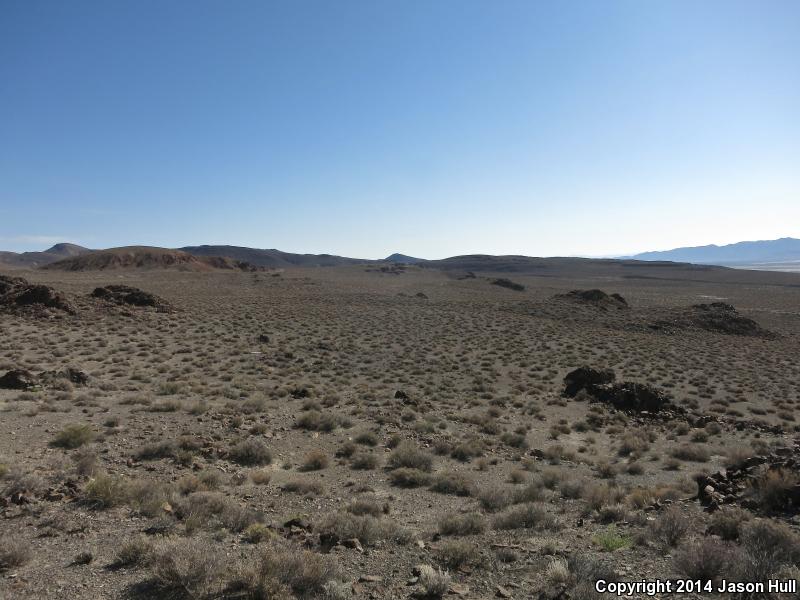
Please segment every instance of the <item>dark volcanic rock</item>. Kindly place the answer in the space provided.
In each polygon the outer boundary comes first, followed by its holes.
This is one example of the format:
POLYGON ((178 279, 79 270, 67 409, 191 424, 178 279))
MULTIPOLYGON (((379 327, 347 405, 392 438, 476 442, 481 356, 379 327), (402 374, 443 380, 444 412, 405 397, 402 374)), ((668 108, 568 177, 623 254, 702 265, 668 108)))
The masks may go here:
POLYGON ((144 291, 137 288, 123 285, 111 285, 103 287, 98 287, 92 292, 91 296, 95 298, 99 298, 116 304, 143 307, 165 308, 169 306, 167 302, 161 298, 153 294, 144 291))
POLYGON ((22 369, 18 369, 6 372, 0 379, 0 388, 4 389, 23 390, 29 389, 35 387, 36 383, 36 380, 33 374, 26 370, 22 369))
POLYGON ((509 279, 505 278, 498 278, 491 281, 492 284, 509 289, 516 291, 525 291, 525 286, 521 284, 514 282, 509 279))
POLYGON ((794 476, 800 466, 800 442, 795 441, 792 447, 779 448, 770 453, 751 456, 736 466, 707 475, 699 474, 695 479, 698 489, 697 498, 709 511, 713 511, 726 504, 737 504, 741 507, 769 514, 782 514, 797 515, 800 511, 800 484, 794 476), (764 484, 770 486, 768 501, 758 500, 761 488, 764 484), (774 481, 781 481, 786 485, 775 485, 774 481))
POLYGON ((619 410, 634 412, 643 412, 658 413, 671 404, 669 397, 661 391, 651 385, 632 382, 621 382, 594 386, 590 392, 598 401, 612 405, 619 410))
POLYGON ((694 324, 700 328, 725 334, 757 337, 769 335, 767 331, 761 328, 754 320, 740 315, 732 305, 720 301, 708 304, 697 304, 692 307, 693 313, 691 318, 694 324))
POLYGON ((604 309, 611 308, 616 308, 620 309, 628 307, 628 303, 620 294, 616 293, 609 294, 599 289, 591 289, 589 290, 573 290, 565 294, 558 295, 557 298, 565 299, 579 302, 585 304, 590 304, 604 309))
POLYGON ((660 390, 647 384, 632 382, 615 382, 615 373, 611 370, 600 370, 587 367, 581 367, 565 375, 563 395, 571 397, 575 397, 581 391, 585 392, 593 401, 608 404, 619 410, 636 413, 663 413, 664 415, 685 412, 674 405, 668 395, 660 390))
POLYGON ((598 385, 614 382, 615 374, 612 370, 599 370, 584 366, 574 370, 567 374, 564 379, 565 388, 563 393, 567 396, 572 397, 576 396, 579 391, 598 385))
POLYGON ((9 308, 51 308, 73 313, 74 309, 63 295, 46 285, 32 284, 22 278, 14 277, 0 276, 0 305, 9 308))

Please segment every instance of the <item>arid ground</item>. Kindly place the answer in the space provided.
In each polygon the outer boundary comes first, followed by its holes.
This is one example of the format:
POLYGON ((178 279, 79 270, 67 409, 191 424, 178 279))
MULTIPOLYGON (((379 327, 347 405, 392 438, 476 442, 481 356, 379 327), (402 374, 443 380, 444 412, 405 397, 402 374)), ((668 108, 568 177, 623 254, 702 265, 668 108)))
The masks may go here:
MULTIPOLYGON (((629 277, 612 270, 533 274, 355 265, 256 272, 141 270, 78 272, 35 270, 4 273, 56 289, 68 309, 12 301, 0 310, 0 374, 20 370, 0 392, 0 598, 427 598, 594 598, 594 580, 634 581, 672 578, 750 580, 800 578, 800 491, 797 408, 800 392, 800 275, 709 270, 683 277, 645 266, 629 277), (95 288, 122 283, 158 296, 155 307, 91 295, 95 288), (565 396, 565 376, 582 366, 584 378, 565 396), (568 294, 572 291, 597 289, 606 294, 568 294)), ((686 594, 656 597, 730 597, 734 594, 686 594)))

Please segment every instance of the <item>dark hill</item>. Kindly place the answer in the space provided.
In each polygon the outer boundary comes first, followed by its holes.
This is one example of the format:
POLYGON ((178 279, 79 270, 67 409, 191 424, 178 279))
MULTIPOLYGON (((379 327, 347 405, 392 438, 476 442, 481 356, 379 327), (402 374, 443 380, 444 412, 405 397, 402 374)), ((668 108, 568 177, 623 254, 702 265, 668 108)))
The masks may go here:
POLYGON ((216 269, 253 271, 257 268, 245 262, 220 256, 197 257, 182 251, 163 248, 142 246, 131 246, 91 252, 45 265, 41 268, 50 270, 73 271, 88 271, 122 269, 175 269, 187 271, 208 271, 216 269))
POLYGON ((284 252, 274 249, 259 249, 244 247, 221 245, 203 245, 201 246, 189 246, 181 248, 179 250, 198 257, 220 256, 247 262, 257 266, 275 268, 302 267, 326 267, 365 263, 370 261, 343 257, 327 254, 299 254, 284 252))
POLYGON ((387 262, 405 264, 414 264, 424 262, 426 260, 398 253, 394 253, 383 260, 387 262))

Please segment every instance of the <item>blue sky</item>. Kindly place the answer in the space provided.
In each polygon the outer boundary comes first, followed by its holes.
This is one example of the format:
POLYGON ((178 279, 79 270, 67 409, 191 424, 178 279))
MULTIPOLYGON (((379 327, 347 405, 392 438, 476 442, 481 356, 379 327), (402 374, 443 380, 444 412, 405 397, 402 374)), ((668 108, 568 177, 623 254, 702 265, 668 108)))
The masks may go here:
POLYGON ((607 255, 681 246, 800 235, 800 2, 709 2, 357 1, 58 1, 0 0, 0 249, 33 250, 64 240, 94 247, 220 243, 374 258, 398 251, 431 259, 470 252, 546 255, 607 255))

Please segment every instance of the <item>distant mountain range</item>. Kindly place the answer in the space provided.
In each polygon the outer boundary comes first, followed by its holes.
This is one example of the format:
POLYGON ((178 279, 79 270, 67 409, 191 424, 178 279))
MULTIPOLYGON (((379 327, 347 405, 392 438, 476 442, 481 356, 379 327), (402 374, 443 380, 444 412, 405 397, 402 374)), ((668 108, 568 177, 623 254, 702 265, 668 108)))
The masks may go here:
POLYGON ((775 240, 759 241, 745 241, 721 246, 711 245, 692 247, 685 247, 664 251, 654 251, 637 254, 626 258, 635 260, 684 262, 728 266, 747 266, 789 263, 800 263, 800 239, 786 237, 775 240))
POLYGON ((74 244, 64 243, 59 243, 44 251, 40 252, 29 252, 17 253, 0 251, 0 267, 15 268, 35 268, 58 261, 80 255, 91 251, 88 249, 74 244))
POLYGON ((245 247, 221 245, 203 245, 199 246, 189 246, 178 249, 195 256, 223 256, 246 262, 256 266, 274 268, 305 267, 317 267, 338 266, 348 264, 357 264, 376 261, 370 261, 324 254, 300 254, 284 252, 274 249, 258 249, 245 247))
POLYGON ((327 267, 385 262, 411 264, 448 271, 502 272, 547 275, 556 272, 601 268, 606 269, 633 268, 644 263, 665 267, 673 263, 682 263, 682 268, 696 271, 710 265, 743 267, 766 270, 800 271, 800 239, 784 238, 778 240, 745 242, 721 246, 712 245, 643 253, 614 259, 542 258, 523 256, 464 255, 438 260, 428 260, 397 253, 380 260, 368 260, 324 254, 298 254, 276 250, 223 245, 188 246, 176 249, 138 246, 93 250, 69 243, 57 244, 42 252, 0 252, 0 268, 13 269, 47 268, 56 270, 79 271, 138 268, 150 269, 169 268, 200 271, 214 269, 250 270, 268 268, 327 267))

